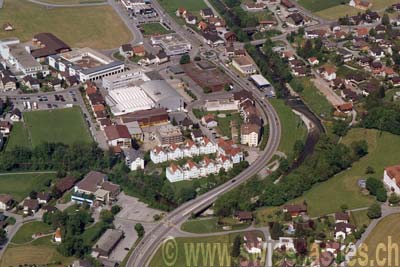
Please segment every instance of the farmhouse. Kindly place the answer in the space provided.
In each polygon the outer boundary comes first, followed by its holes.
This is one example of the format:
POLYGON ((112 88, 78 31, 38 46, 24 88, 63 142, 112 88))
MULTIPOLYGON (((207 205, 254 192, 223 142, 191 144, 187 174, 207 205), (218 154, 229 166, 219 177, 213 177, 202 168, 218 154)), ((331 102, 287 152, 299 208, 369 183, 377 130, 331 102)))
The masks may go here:
POLYGON ((370 2, 363 0, 351 0, 349 3, 349 5, 353 7, 358 9, 365 10, 369 9, 372 5, 370 2))
POLYGON ((11 195, 5 194, 1 194, 0 197, 0 210, 8 210, 12 205, 14 201, 11 195))
POLYGON ((25 199, 23 203, 23 210, 24 214, 35 214, 39 209, 39 203, 37 199, 25 199))
POLYGON ((307 212, 307 206, 303 204, 290 204, 283 206, 283 212, 285 212, 289 213, 292 217, 296 217, 300 215, 308 213, 307 212))
POLYGON ((400 165, 396 165, 394 166, 386 167, 384 171, 383 180, 384 184, 386 185, 389 190, 395 193, 400 195, 400 165))
POLYGON ((107 139, 108 145, 111 147, 130 148, 131 146, 131 136, 129 132, 127 127, 124 125, 112 125, 110 126, 106 126, 104 129, 105 134, 107 139))
POLYGON ((12 124, 8 121, 0 121, 0 132, 3 136, 4 137, 10 136, 9 135, 10 133, 12 128, 12 124))

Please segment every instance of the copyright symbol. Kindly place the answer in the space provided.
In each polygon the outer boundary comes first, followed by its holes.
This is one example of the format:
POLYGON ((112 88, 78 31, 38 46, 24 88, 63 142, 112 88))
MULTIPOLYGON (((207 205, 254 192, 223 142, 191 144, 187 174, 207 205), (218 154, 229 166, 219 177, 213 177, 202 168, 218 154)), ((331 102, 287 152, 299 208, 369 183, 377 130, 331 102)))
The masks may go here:
POLYGON ((166 266, 172 266, 176 263, 178 255, 178 248, 177 243, 174 237, 168 236, 164 241, 162 245, 162 252, 163 260, 166 266))

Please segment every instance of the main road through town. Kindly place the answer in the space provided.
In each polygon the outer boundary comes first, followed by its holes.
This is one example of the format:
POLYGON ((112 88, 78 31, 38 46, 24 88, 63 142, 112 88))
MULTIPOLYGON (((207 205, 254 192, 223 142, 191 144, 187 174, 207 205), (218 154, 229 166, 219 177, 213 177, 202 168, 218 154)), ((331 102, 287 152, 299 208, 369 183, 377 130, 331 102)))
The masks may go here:
MULTIPOLYGON (((182 205, 165 216, 162 221, 150 231, 148 232, 137 246, 129 258, 127 264, 130 267, 141 267, 148 266, 151 257, 161 245, 164 240, 173 232, 172 230, 190 217, 192 213, 199 211, 206 208, 214 203, 216 199, 225 193, 237 187, 257 174, 264 168, 277 150, 280 142, 281 134, 281 126, 278 115, 272 106, 267 100, 263 99, 262 95, 258 92, 254 92, 256 101, 268 120, 269 134, 267 144, 265 148, 260 154, 257 160, 253 162, 250 166, 238 175, 229 181, 198 197, 182 205)), ((175 31, 184 36, 192 43, 193 50, 197 50, 201 42, 192 36, 172 19, 169 15, 165 13, 160 5, 156 1, 152 1, 153 6, 162 17, 162 20, 170 26, 175 31)), ((228 74, 239 88, 250 89, 244 80, 236 76, 236 74, 227 71, 228 74)), ((224 69, 226 68, 221 61, 220 66, 224 69)))

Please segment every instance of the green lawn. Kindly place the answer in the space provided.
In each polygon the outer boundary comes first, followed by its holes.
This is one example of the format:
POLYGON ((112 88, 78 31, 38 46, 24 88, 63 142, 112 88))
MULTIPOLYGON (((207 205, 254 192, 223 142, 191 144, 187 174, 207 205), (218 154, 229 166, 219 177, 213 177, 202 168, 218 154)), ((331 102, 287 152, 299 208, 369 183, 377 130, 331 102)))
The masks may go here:
POLYGON ((31 144, 29 140, 29 135, 27 130, 23 123, 24 122, 14 122, 13 125, 12 131, 6 145, 6 151, 9 151, 13 149, 18 146, 21 147, 31 148, 31 144))
POLYGON ((322 95, 312 82, 308 79, 299 79, 303 85, 304 89, 300 94, 301 96, 312 111, 317 115, 324 118, 325 119, 330 119, 332 115, 332 106, 328 101, 324 95, 322 95))
POLYGON ((359 228, 363 226, 364 225, 368 226, 371 221, 371 220, 367 215, 367 210, 363 210, 359 211, 355 211, 351 212, 350 221, 353 225, 355 225, 359 228))
POLYGON ((101 3, 106 1, 104 0, 40 0, 40 2, 48 3, 53 4, 77 4, 94 3, 101 3))
POLYGON ((23 244, 32 241, 32 235, 40 233, 43 234, 51 233, 52 231, 51 227, 43 222, 35 221, 34 222, 30 222, 26 223, 20 228, 11 241, 11 243, 16 244, 23 244))
POLYGON ((294 143, 298 140, 304 140, 306 136, 307 132, 306 127, 300 117, 293 112, 289 106, 285 105, 284 100, 278 99, 270 99, 269 101, 277 112, 279 116, 281 122, 282 128, 282 134, 280 143, 279 147, 279 151, 283 152, 288 155, 293 151, 294 143))
MULTIPOLYGON (((230 256, 232 243, 236 235, 243 235, 245 232, 229 234, 224 235, 210 236, 197 238, 193 237, 187 238, 176 238, 175 242, 171 240, 167 242, 168 245, 162 244, 153 257, 150 263, 149 267, 180 267, 184 266, 186 267, 209 266, 235 266, 230 256), (210 253, 206 256, 207 246, 208 248, 215 251, 214 257, 210 253), (194 253, 198 255, 198 259, 196 261, 194 253), (174 255, 176 255, 176 260, 174 260, 174 255), (195 252, 197 247, 197 253, 195 252), (177 247, 174 246, 176 243, 177 247)), ((256 230, 256 234, 264 238, 262 233, 256 230)), ((265 254, 263 258, 262 262, 264 262, 265 254)))
POLYGON ((15 27, 15 31, 8 32, 0 31, 0 38, 13 37, 19 37, 23 42, 31 40, 35 34, 42 32, 49 32, 53 33, 72 47, 84 47, 88 46, 97 49, 109 49, 119 47, 121 44, 129 42, 132 38, 132 34, 123 22, 115 12, 111 6, 84 7, 74 8, 56 8, 50 9, 22 0, 5 0, 4 6, 0 11, 0 25, 6 23, 10 23, 15 27))
POLYGON ((55 179, 55 173, 45 174, 20 174, 16 173, 14 174, 0 175, 0 194, 8 194, 12 195, 15 200, 19 202, 23 200, 32 190, 40 191, 45 189, 44 182, 50 179, 55 179))
POLYGON ((362 266, 368 266, 369 259, 370 260, 378 259, 377 258, 380 254, 379 259, 388 261, 387 263, 376 265, 374 266, 398 266, 398 252, 394 252, 398 250, 398 242, 400 239, 400 226, 399 222, 400 218, 400 214, 393 214, 382 219, 373 230, 365 240, 364 243, 367 246, 368 250, 362 249, 366 253, 362 256, 361 253, 353 258, 355 264, 349 263, 349 266, 353 266, 357 267, 362 266), (378 244, 384 245, 384 250, 382 250, 382 246, 378 251, 378 244), (389 237, 392 240, 389 244, 389 237), (391 264, 388 263, 391 261, 391 264))
POLYGON ((38 239, 32 242, 27 244, 19 245, 10 244, 0 260, 0 267, 21 266, 35 265, 38 266, 69 266, 75 258, 71 257, 65 257, 58 253, 56 249, 56 245, 51 243, 51 236, 47 236, 38 239))
POLYGON ((216 117, 215 117, 218 123, 217 129, 219 133, 223 136, 227 136, 230 138, 232 138, 231 129, 231 124, 230 126, 231 121, 236 121, 238 131, 240 132, 240 127, 242 123, 242 119, 239 113, 235 112, 236 113, 223 113, 227 116, 225 118, 221 118, 216 115, 216 117))
POLYGON ((99 222, 97 223, 96 223, 91 226, 84 231, 81 236, 84 242, 89 245, 93 245, 100 236, 100 234, 98 233, 102 232, 102 230, 104 226, 103 222, 99 222))
POLYGON ((395 135, 385 132, 381 133, 377 130, 357 128, 351 130, 343 140, 343 143, 348 144, 356 140, 366 140, 369 145, 369 154, 353 164, 351 168, 342 172, 325 182, 316 185, 302 197, 295 202, 301 202, 305 199, 309 205, 309 213, 312 217, 326 214, 333 213, 339 210, 342 204, 347 204, 350 209, 365 207, 369 206, 374 200, 372 197, 366 196, 361 193, 357 184, 358 180, 363 177, 373 176, 377 178, 381 178, 385 167, 392 165, 399 164, 400 154, 400 136, 395 135), (366 175, 365 171, 368 166, 373 167, 376 173, 372 175, 366 175))
MULTIPOLYGON (((347 15, 352 16, 362 12, 362 10, 351 7, 348 5, 339 5, 341 4, 334 6, 321 10, 317 10, 315 14, 319 16, 327 19, 331 19, 335 20, 341 17, 343 17, 347 15)), ((369 0, 368 2, 372 3, 371 11, 372 10, 377 11, 382 13, 386 8, 393 4, 398 3, 398 0, 369 0)), ((317 0, 300 0, 306 2, 316 1, 320 2, 317 0)), ((326 2, 325 0, 323 1, 319 1, 322 2, 326 2)), ((333 0, 331 1, 335 1, 337 0, 333 0)))
POLYGON ((32 144, 34 147, 44 142, 60 142, 66 144, 70 144, 78 142, 86 143, 93 142, 82 115, 80 108, 74 107, 75 108, 70 108, 46 111, 35 111, 22 113, 32 140, 32 144))
POLYGON ((307 9, 313 12, 314 12, 326 9, 331 7, 336 6, 341 4, 342 0, 322 0, 324 1, 318 0, 299 0, 298 3, 307 9))
POLYGON ((200 18, 199 13, 200 10, 207 7, 203 0, 158 0, 159 3, 167 13, 179 23, 181 24, 185 24, 185 22, 183 19, 176 16, 176 10, 180 7, 182 7, 194 15, 198 16, 198 18, 200 18))
POLYGON ((149 35, 166 34, 171 32, 171 31, 166 29, 166 28, 159 23, 150 23, 146 24, 142 24, 141 27, 142 30, 144 35, 149 35))
POLYGON ((223 225, 219 225, 218 222, 218 218, 213 217, 215 218, 201 218, 197 219, 189 220, 182 224, 181 229, 184 231, 192 233, 204 233, 223 232, 223 226, 231 226, 231 230, 237 230, 244 229, 250 226, 248 225, 250 224, 236 224, 234 220, 233 219, 229 218, 225 218, 227 219, 231 219, 232 220, 227 220, 227 222, 223 225))

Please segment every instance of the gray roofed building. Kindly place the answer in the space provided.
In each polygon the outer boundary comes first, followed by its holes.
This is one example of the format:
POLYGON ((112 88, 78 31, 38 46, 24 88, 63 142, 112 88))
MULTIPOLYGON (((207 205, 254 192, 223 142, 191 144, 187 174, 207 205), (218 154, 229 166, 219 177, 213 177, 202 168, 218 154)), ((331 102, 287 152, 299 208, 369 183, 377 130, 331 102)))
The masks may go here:
POLYGON ((107 229, 107 230, 101 237, 94 246, 93 249, 92 256, 96 258, 99 257, 103 258, 107 258, 117 245, 120 241, 120 240, 124 238, 124 233, 121 231, 113 229, 107 229))
POLYGON ((181 95, 164 80, 154 80, 143 83, 141 86, 145 93, 154 101, 156 109, 162 107, 168 110, 173 111, 179 110, 184 107, 184 101, 181 95))

